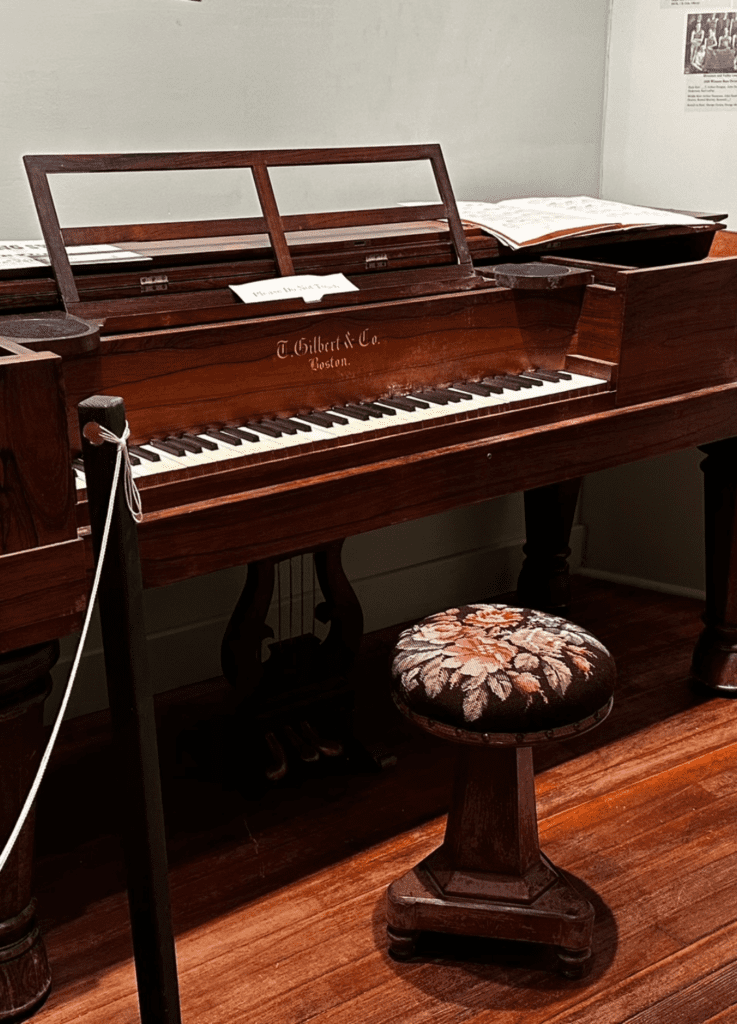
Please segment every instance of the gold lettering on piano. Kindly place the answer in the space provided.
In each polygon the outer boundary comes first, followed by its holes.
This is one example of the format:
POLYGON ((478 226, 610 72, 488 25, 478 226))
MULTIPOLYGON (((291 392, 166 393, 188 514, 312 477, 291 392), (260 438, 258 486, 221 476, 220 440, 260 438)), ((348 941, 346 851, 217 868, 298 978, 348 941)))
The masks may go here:
POLYGON ((337 369, 350 366, 350 358, 342 353, 357 352, 380 344, 379 336, 370 334, 367 328, 355 335, 350 330, 335 338, 325 339, 320 335, 280 340, 276 346, 276 355, 278 359, 305 358, 312 371, 337 369))
POLYGON ((309 361, 310 368, 314 371, 330 369, 337 369, 349 366, 349 360, 345 357, 336 358, 331 356, 329 359, 323 361, 316 357, 311 357, 309 361))

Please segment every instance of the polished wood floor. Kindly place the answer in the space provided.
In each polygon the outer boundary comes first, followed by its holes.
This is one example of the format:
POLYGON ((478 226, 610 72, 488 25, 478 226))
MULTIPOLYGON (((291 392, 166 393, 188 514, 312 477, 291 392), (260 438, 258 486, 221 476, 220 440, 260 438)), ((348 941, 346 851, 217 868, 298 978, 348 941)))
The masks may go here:
MULTIPOLYGON (((295 1024, 309 1021, 315 1024, 466 1024, 735 1024, 737 1016, 737 703, 693 692, 687 681, 690 651, 699 629, 699 605, 693 601, 578 579, 573 617, 599 634, 617 658, 621 680, 615 710, 606 724, 574 742, 540 750, 536 762, 541 841, 547 855, 577 878, 596 905, 595 966, 589 978, 569 983, 550 972, 545 949, 480 942, 428 941, 421 959, 404 965, 390 960, 385 951, 383 899, 386 885, 440 843, 451 765, 447 748, 407 730, 386 701, 385 634, 370 637, 362 663, 358 720, 368 733, 378 730, 399 757, 395 768, 371 772, 361 758, 312 766, 259 793, 244 779, 222 739, 227 726, 218 715, 222 683, 204 684, 162 705, 160 732, 171 855, 171 882, 184 1024, 295 1024)), ((54 978, 53 993, 37 1018, 40 1024, 130 1024, 138 1020, 120 857, 114 834, 115 805, 108 784, 104 718, 71 723, 39 805, 37 892, 54 978)))

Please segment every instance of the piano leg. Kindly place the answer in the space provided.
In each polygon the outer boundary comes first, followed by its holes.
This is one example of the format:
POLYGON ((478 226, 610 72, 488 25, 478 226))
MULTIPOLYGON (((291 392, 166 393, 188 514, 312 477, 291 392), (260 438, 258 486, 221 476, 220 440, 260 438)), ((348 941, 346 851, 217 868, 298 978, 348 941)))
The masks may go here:
POLYGON ((570 555, 569 540, 581 484, 578 478, 525 491, 524 498, 527 541, 523 548, 525 559, 518 579, 517 590, 518 604, 566 616, 570 605, 570 588, 568 559, 570 555))
MULTIPOLYGON (((43 704, 51 689, 50 671, 57 659, 59 651, 58 642, 40 645, 0 656, 0 844, 4 844, 13 828, 40 761, 44 736, 43 723, 43 704)), ((24 1019, 42 1004, 50 990, 51 978, 45 948, 35 918, 35 901, 31 895, 33 840, 33 810, 28 818, 6 865, 0 874, 0 1022, 7 1022, 24 1019)))
POLYGON ((707 456, 701 467, 704 474, 706 574, 706 603, 703 619, 705 626, 696 644, 691 667, 693 679, 724 696, 737 697, 737 438, 731 438, 700 447, 707 456))

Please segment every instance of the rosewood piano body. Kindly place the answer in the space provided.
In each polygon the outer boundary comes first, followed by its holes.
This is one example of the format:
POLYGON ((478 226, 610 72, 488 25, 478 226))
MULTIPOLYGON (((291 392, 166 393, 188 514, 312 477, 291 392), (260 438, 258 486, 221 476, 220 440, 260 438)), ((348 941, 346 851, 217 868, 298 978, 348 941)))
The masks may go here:
MULTIPOLYGON (((721 693, 737 693, 737 594, 733 569, 737 443, 737 256, 708 257, 719 224, 647 229, 548 243, 514 254, 477 229, 461 226, 438 146, 374 149, 26 158, 26 164, 53 268, 0 276, 0 424, 2 527, 0 534, 0 728, 14 729, 19 716, 38 715, 56 639, 80 627, 93 561, 85 490, 72 462, 81 455, 76 405, 93 394, 123 397, 134 445, 305 416, 501 377, 539 373, 553 379, 482 407, 471 397, 439 407, 429 419, 387 414, 362 428, 323 429, 283 448, 247 440, 221 462, 187 461, 138 478, 144 513, 138 532, 144 586, 160 586, 216 570, 328 545, 345 537, 521 490, 526 492, 528 543, 520 595, 547 608, 564 605, 567 543, 580 478, 593 471, 695 445, 707 446, 708 592, 705 630, 693 661, 696 678, 721 693), (263 216, 231 221, 62 228, 48 185, 54 174, 210 168, 240 168, 255 181, 263 216), (268 173, 274 166, 381 162, 430 160, 441 200, 424 206, 344 213, 280 216, 268 173), (300 273, 328 274, 343 272, 359 291, 325 296, 315 304, 298 298, 244 305, 228 285, 300 273), (111 244, 140 254, 142 260, 71 267, 64 246, 111 244), (554 267, 533 289, 497 283, 495 265, 528 262, 554 267)), ((0 962, 0 988, 24 987, 21 996, 0 997, 0 1021, 40 1001, 49 984, 29 902, 30 827, 5 871, 0 899, 0 949, 26 942, 18 958, 0 962)), ((3 837, 15 811, 17 780, 0 797, 3 837)))

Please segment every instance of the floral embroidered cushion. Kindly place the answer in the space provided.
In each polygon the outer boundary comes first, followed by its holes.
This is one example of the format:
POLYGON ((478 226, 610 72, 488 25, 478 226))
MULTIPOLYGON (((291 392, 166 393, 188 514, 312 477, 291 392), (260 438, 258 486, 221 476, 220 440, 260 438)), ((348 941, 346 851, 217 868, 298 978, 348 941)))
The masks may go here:
POLYGON ((564 619, 531 610, 499 605, 473 604, 432 615, 399 635, 393 665, 395 698, 401 709, 433 721, 473 732, 514 733, 536 733, 575 724, 601 711, 610 701, 615 679, 614 662, 604 645, 584 629, 564 619))

